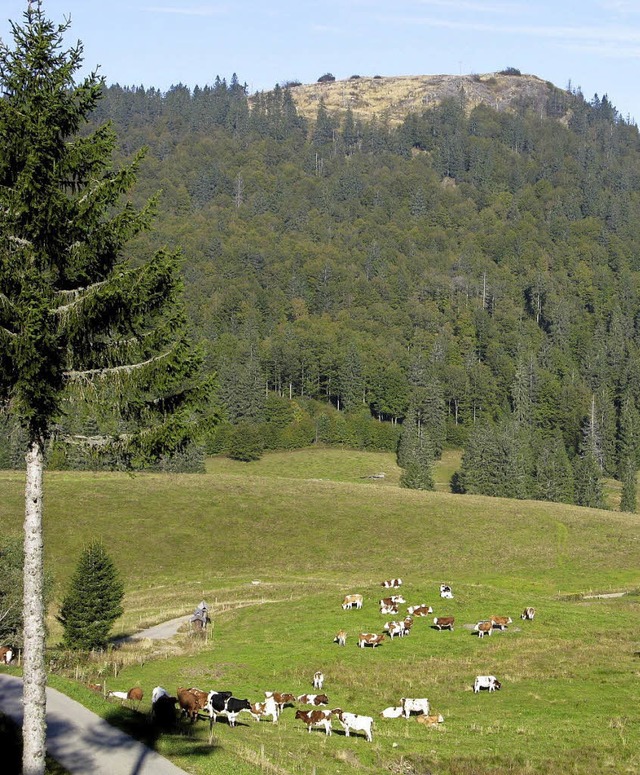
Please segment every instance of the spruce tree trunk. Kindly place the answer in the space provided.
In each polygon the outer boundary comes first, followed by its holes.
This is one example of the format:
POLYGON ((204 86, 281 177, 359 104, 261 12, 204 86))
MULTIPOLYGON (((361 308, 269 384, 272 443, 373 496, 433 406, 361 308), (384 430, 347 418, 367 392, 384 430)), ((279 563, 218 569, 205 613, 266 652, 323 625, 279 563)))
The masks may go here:
POLYGON ((45 767, 46 737, 46 678, 44 656, 45 637, 43 593, 43 541, 42 518, 43 468, 43 442, 39 439, 31 442, 26 457, 25 515, 24 528, 24 588, 23 609, 24 643, 23 666, 23 695, 24 711, 23 734, 23 775, 43 775, 45 767))

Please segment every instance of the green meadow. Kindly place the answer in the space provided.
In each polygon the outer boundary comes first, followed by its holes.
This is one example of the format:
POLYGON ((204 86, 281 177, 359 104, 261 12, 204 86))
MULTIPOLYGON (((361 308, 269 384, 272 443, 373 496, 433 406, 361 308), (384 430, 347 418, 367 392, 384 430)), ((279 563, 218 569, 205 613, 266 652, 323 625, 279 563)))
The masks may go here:
MULTIPOLYGON (((398 470, 391 455, 319 449, 268 455, 251 465, 211 458, 204 475, 48 472, 45 481, 46 562, 55 582, 53 615, 82 549, 91 538, 102 538, 126 583, 125 613, 113 633, 118 636, 190 612, 203 597, 212 608, 213 624, 207 641, 181 634, 170 644, 139 643, 53 675, 50 682, 153 745, 190 773, 391 773, 395 775, 506 773, 640 773, 640 519, 637 515, 557 504, 449 495, 447 483, 458 462, 455 453, 447 453, 436 473, 437 491, 419 492, 398 488, 398 470), (177 734, 153 736, 146 719, 152 687, 160 684, 172 693, 179 686, 233 690, 236 696, 261 701, 265 690, 310 692, 313 672, 322 669, 331 706, 375 717, 373 744, 358 735, 346 739, 337 721, 331 738, 318 729, 309 734, 288 707, 277 725, 242 714, 235 730, 218 722, 210 745, 208 721, 182 725, 177 734), (355 647, 359 631, 378 632, 390 617, 378 613, 382 579, 401 576, 407 604, 430 603, 437 614, 456 617, 454 632, 433 630, 431 619, 416 619, 411 636, 363 650, 355 647), (404 697, 427 697, 446 723, 429 730, 412 719, 381 719, 378 714, 404 697), (141 685, 146 695, 138 714, 87 690, 85 683, 106 681, 109 690, 141 685), (509 629, 478 640, 470 628, 492 614, 512 616, 509 629), (503 684, 500 692, 473 694, 472 685, 476 674, 495 674, 503 684), (363 610, 342 611, 343 594, 361 591, 365 599, 363 610), (439 599, 439 583, 452 584, 454 600, 439 599), (340 649, 332 639, 341 627, 349 633, 346 647, 340 649), (519 619, 525 605, 537 608, 533 622, 519 619), (384 471, 384 479, 366 478, 384 471)), ((0 472, 0 520, 6 535, 21 533, 23 476, 18 472, 0 472)), ((60 633, 52 615, 50 632, 53 655, 60 633)))

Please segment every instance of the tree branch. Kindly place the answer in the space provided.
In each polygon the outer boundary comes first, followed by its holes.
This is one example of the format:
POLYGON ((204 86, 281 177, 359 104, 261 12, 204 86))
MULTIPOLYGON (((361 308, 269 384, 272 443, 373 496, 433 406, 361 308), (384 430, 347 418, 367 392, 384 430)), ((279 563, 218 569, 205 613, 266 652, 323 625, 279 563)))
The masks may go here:
POLYGON ((105 377, 121 373, 129 374, 156 362, 164 359, 170 355, 172 350, 166 352, 142 362, 137 363, 105 368, 93 369, 82 371, 67 371, 63 373, 63 377, 70 382, 73 381, 90 380, 95 377, 105 377))

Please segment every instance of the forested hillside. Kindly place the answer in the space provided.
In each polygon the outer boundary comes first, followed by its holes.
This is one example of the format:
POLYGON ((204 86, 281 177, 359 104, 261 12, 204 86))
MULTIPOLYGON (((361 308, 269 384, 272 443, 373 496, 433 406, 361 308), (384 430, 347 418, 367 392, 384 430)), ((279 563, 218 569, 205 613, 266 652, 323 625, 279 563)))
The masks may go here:
MULTIPOLYGON (((317 441, 394 449, 406 417, 437 455, 444 445, 465 446, 463 466, 453 485, 456 490, 601 505, 600 476, 616 476, 630 485, 640 461, 638 410, 640 403, 640 142, 637 127, 624 121, 605 96, 587 101, 580 93, 551 89, 545 105, 523 94, 499 111, 483 103, 470 108, 463 93, 431 104, 395 126, 381 119, 357 120, 350 110, 330 114, 320 98, 314 122, 300 117, 288 88, 251 96, 235 76, 204 88, 174 87, 165 94, 153 89, 107 87, 95 121, 112 120, 120 139, 122 163, 143 146, 148 147, 135 195, 141 200, 161 190, 155 228, 136 241, 134 251, 140 256, 163 244, 183 247, 187 299, 195 332, 205 341, 209 368, 217 371, 224 422, 208 438, 209 450, 257 456, 262 448, 299 446, 317 441)), ((7 442, 0 455, 11 456, 7 442)))

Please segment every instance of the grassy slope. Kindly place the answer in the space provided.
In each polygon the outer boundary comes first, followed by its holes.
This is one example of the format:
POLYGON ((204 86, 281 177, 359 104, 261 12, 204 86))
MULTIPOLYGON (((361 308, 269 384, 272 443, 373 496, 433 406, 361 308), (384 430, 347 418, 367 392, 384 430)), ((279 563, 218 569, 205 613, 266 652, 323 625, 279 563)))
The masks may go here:
MULTIPOLYGON (((202 596, 215 606, 213 639, 202 649, 186 643, 183 655, 154 660, 142 657, 109 681, 112 689, 141 684, 149 694, 153 685, 233 688, 237 695, 257 700, 265 689, 308 691, 313 671, 323 668, 331 704, 371 715, 405 696, 427 696, 447 720, 443 731, 426 730, 412 720, 377 720, 374 742, 303 732, 289 708, 277 726, 247 722, 235 731, 218 724, 214 749, 207 747, 204 723, 197 726, 193 737, 165 737, 156 744, 193 772, 228 772, 231 760, 237 773, 260 771, 347 773, 386 769, 393 772, 640 772, 640 721, 638 707, 638 595, 584 602, 578 593, 637 589, 640 585, 640 525, 637 516, 550 504, 408 491, 396 488, 397 471, 390 456, 316 449, 267 457, 249 466, 222 459, 210 461, 206 476, 48 473, 46 483, 47 558, 62 589, 85 542, 92 536, 103 537, 126 580, 128 592, 122 631, 188 612, 202 596), (433 631, 426 620, 417 620, 412 637, 363 651, 354 646, 358 630, 379 631, 386 618, 377 613, 378 581, 389 576, 402 576, 408 603, 430 602, 438 613, 455 615, 458 625, 453 633, 433 631), (479 641, 464 626, 495 613, 514 616, 510 631, 479 641), (470 688, 475 674, 493 672, 505 683, 501 693, 473 695, 470 688), (364 610, 343 612, 339 601, 348 591, 364 592, 364 610), (453 584, 455 600, 440 602, 436 588, 442 580, 453 584), (342 625, 351 633, 346 649, 337 648, 331 638, 342 625), (524 605, 536 605, 539 614, 532 623, 516 619, 524 605), (384 470, 385 480, 360 479, 384 470)), ((0 471, 0 521, 9 533, 19 533, 22 508, 22 476, 0 471)), ((77 687, 76 693, 106 714, 120 712, 77 687)), ((437 478, 443 488, 456 460, 449 456, 437 478)))

